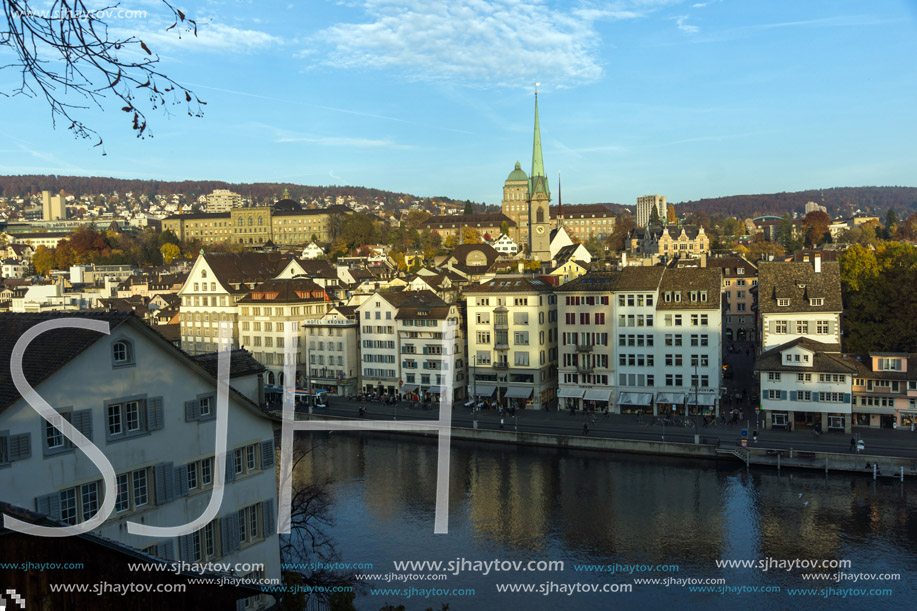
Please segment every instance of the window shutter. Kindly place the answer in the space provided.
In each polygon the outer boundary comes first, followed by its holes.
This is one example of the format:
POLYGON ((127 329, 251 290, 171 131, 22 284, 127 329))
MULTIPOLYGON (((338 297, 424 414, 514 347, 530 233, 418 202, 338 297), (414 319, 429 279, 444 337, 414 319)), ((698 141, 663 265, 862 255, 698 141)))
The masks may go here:
POLYGON ((157 544, 157 556, 164 559, 169 560, 175 560, 174 548, 174 544, 172 540, 167 540, 157 544))
POLYGON ((225 478, 223 482, 228 483, 233 481, 235 476, 234 453, 231 451, 227 451, 226 453, 225 474, 225 478))
POLYGON ((164 417, 163 412, 163 397, 154 397, 147 400, 147 431, 160 430, 163 428, 163 421, 164 417))
POLYGON ((245 605, 246 599, 240 599, 236 601, 236 611, 244 611, 245 609, 245 605))
POLYGON ((156 504, 159 505, 169 502, 174 499, 174 472, 173 463, 169 462, 167 463, 160 463, 154 466, 154 482, 156 498, 156 504))
POLYGON ((261 442, 261 461, 262 469, 273 466, 275 462, 274 449, 274 444, 273 439, 261 442))
POLYGON ((38 513, 43 514, 56 519, 60 519, 60 497, 59 493, 52 493, 52 494, 36 497, 36 509, 38 513))
POLYGON ((9 438, 9 460, 12 461, 26 459, 31 456, 30 433, 26 433, 22 434, 14 435, 9 438))
POLYGON ((814 391, 812 393, 812 401, 817 402, 820 400, 819 393, 820 392, 814 391))
POLYGON ((222 552, 224 556, 233 553, 238 550, 240 541, 238 513, 233 512, 221 518, 222 552))
POLYGON ((196 398, 195 400, 185 401, 185 421, 192 421, 199 420, 200 416, 200 404, 196 398))
POLYGON ((187 496, 189 492, 188 483, 188 465, 181 465, 176 467, 174 473, 174 493, 175 497, 187 496))
POLYGON ((274 503, 273 499, 269 499, 262 502, 262 514, 263 536, 266 538, 274 534, 275 530, 276 517, 274 507, 274 503))
POLYGON ((797 391, 790 390, 792 391, 789 391, 791 401, 795 401, 797 398, 797 391))
POLYGON ((187 562, 192 562, 193 548, 191 535, 184 535, 179 537, 179 543, 181 558, 182 561, 187 562))
POLYGON ((779 396, 780 400, 786 400, 787 396, 787 391, 783 390, 780 390, 779 392, 779 396))
POLYGON ((767 389, 763 389, 762 392, 762 399, 767 399, 768 397, 768 391, 767 389))
POLYGON ((843 400, 844 402, 849 404, 851 400, 851 395, 848 393, 844 393, 843 398, 843 400))
POLYGON ((89 408, 84 410, 74 411, 71 416, 71 424, 88 439, 92 441, 92 423, 91 416, 92 412, 89 408))

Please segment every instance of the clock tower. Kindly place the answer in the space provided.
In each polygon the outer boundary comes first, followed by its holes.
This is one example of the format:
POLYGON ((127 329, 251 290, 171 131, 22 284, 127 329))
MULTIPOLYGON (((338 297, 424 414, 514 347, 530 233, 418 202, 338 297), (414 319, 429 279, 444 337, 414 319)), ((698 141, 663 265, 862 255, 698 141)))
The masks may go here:
POLYGON ((547 178, 544 171, 541 142, 538 110, 537 89, 535 95, 535 115, 532 168, 529 178, 527 198, 528 210, 528 221, 530 252, 531 256, 542 261, 547 261, 551 260, 550 247, 550 192, 547 178))

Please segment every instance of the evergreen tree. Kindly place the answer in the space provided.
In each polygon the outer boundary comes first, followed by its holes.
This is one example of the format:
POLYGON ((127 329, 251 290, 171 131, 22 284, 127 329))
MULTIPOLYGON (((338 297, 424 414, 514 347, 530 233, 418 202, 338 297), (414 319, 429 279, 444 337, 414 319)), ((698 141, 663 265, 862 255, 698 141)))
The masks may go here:
POLYGON ((464 204, 464 207, 463 214, 466 215, 474 214, 474 212, 472 204, 470 200, 466 200, 464 204))

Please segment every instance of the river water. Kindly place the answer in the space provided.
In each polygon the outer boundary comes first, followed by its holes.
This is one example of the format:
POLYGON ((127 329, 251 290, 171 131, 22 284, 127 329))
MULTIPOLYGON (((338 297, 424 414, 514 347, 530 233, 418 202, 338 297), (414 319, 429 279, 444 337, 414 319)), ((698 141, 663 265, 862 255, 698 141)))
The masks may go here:
POLYGON ((295 476, 331 480, 335 525, 327 531, 334 538, 341 562, 373 564, 359 572, 378 576, 356 596, 358 610, 376 611, 388 603, 422 610, 448 603, 450 611, 497 609, 695 609, 726 608, 755 609, 913 609, 917 604, 917 486, 913 480, 873 480, 866 475, 757 470, 730 463, 453 442, 450 469, 449 533, 433 534, 437 462, 435 438, 319 432, 298 440, 298 451, 308 451, 295 476), (394 561, 455 561, 462 571, 395 570, 394 561), (563 570, 508 570, 505 561, 534 561, 563 561, 563 570), (786 564, 798 560, 825 562, 849 561, 848 568, 807 570, 786 564), (721 560, 742 560, 768 564, 770 569, 717 567, 721 560), (805 580, 805 573, 841 573, 841 581, 805 580), (522 587, 532 585, 535 592, 499 592, 498 587, 522 587), (413 577, 446 573, 447 579, 417 580, 413 577), (487 575, 487 566, 470 562, 501 560, 487 575), (643 579, 660 579, 654 584, 634 583, 643 579), (628 569, 592 565, 628 565, 628 569), (588 592, 596 587, 613 591, 588 592), (695 591, 699 585, 713 591, 695 591))

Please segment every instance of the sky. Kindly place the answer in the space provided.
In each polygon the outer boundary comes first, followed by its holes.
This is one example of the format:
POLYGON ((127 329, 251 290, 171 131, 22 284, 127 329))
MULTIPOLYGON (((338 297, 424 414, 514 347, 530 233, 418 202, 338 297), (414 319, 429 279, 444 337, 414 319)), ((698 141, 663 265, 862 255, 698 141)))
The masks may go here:
MULTIPOLYGON (((518 160, 527 172, 531 169, 534 92, 537 81, 544 164, 555 199, 560 172, 565 203, 613 202, 632 205, 641 194, 662 194, 671 202, 730 195, 848 186, 917 185, 917 0, 776 0, 688 0, 548 1, 488 0, 180 1, 174 4, 198 23, 198 37, 165 32, 170 16, 158 0, 124 1, 127 12, 108 18, 113 34, 138 36, 160 59, 160 69, 207 101, 203 118, 188 118, 180 105, 170 115, 149 111, 151 138, 138 141, 115 100, 78 115, 103 136, 105 152, 71 136, 64 124, 53 128, 46 103, 22 96, 0 97, 0 173, 86 175, 170 180, 209 179, 237 182, 286 182, 311 185, 357 185, 413 194, 499 204, 504 180, 518 160)), ((10 92, 18 75, 0 69, 0 91, 10 92)), ((0 66, 12 56, 0 47, 0 66)))

